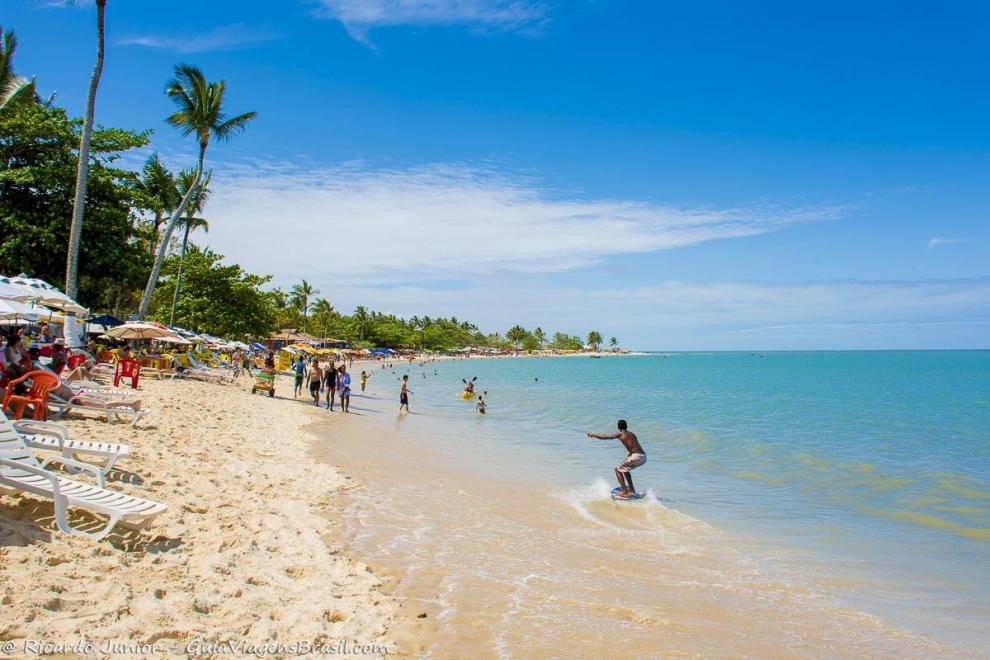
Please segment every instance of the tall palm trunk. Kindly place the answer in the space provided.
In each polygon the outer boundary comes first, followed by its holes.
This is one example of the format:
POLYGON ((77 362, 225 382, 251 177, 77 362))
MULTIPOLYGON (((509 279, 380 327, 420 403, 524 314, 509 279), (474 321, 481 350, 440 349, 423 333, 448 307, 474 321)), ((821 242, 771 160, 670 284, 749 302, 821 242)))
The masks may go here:
POLYGON ((197 170, 195 179, 186 192, 179 205, 170 218, 159 244, 156 257, 141 303, 138 313, 138 318, 143 320, 147 314, 153 293, 156 287, 167 249, 170 238, 179 219, 184 212, 191 198, 196 192, 204 170, 206 144, 201 143, 197 170))
POLYGON ((176 308, 179 295, 181 288, 181 281, 183 269, 184 257, 186 251, 190 227, 187 221, 185 227, 183 240, 180 252, 180 259, 177 272, 176 284, 171 309, 169 326, 174 326, 175 322, 176 308))
POLYGON ((65 292, 71 298, 76 298, 78 291, 78 267, 79 251, 84 215, 88 177, 90 146, 95 113, 95 101, 104 61, 105 16, 106 0, 97 0, 97 57, 88 89, 86 110, 81 135, 75 192, 68 247, 65 292))

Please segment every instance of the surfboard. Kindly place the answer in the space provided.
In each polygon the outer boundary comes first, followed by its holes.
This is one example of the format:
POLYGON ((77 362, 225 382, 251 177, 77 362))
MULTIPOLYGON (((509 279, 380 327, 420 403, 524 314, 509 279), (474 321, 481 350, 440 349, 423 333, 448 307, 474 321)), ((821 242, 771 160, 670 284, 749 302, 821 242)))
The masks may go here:
POLYGON ((612 489, 611 494, 613 500, 619 502, 633 501, 641 499, 645 496, 641 493, 636 493, 626 498, 617 497, 622 488, 616 487, 612 489))

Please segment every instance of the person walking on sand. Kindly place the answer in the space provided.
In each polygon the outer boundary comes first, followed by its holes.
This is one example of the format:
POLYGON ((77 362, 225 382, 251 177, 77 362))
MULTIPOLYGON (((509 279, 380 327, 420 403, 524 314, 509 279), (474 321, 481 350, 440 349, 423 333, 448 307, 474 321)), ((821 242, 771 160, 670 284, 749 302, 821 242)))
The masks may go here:
POLYGON ((406 412, 409 413, 409 395, 411 392, 408 388, 408 375, 403 375, 400 391, 400 404, 399 413, 401 413, 404 406, 406 412))
POLYGON ((314 360, 311 368, 309 372, 309 385, 310 393, 314 401, 314 405, 319 406, 320 390, 323 380, 323 371, 319 366, 319 362, 314 360))
POLYGON ((335 363, 332 362, 327 370, 324 385, 326 393, 327 410, 333 411, 336 398, 338 373, 335 363))
POLYGON ((338 392, 343 413, 349 413, 349 408, 350 396, 351 390, 350 386, 351 382, 351 376, 347 372, 346 366, 342 364, 339 370, 339 374, 337 378, 338 392))
POLYGON ((295 387, 294 394, 294 398, 296 398, 302 393, 304 379, 306 375, 306 367, 304 358, 301 354, 293 367, 295 374, 295 378, 294 383, 295 387))
POLYGON ((627 451, 628 455, 615 469, 615 474, 619 482, 620 492, 614 496, 618 499, 629 499, 637 494, 629 471, 646 463, 646 455, 635 434, 628 430, 627 421, 620 418, 617 422, 618 433, 605 435, 588 432, 587 437, 598 439, 618 439, 627 451))

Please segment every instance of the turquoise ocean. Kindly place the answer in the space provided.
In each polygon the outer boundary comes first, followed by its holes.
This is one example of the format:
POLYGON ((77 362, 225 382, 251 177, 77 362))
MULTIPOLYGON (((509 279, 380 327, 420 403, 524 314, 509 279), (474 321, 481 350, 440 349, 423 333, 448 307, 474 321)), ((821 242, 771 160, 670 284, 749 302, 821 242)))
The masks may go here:
POLYGON ((990 351, 903 352, 697 352, 605 357, 536 358, 444 361, 374 370, 367 399, 355 398, 355 411, 376 412, 394 430, 460 467, 469 478, 510 480, 539 496, 605 501, 615 478, 611 469, 625 455, 617 441, 589 440, 585 432, 611 433, 618 418, 626 419, 648 454, 648 463, 632 473, 639 490, 649 492, 649 502, 622 504, 622 508, 657 504, 723 531, 752 553, 793 573, 813 572, 835 601, 966 653, 990 651, 990 351), (489 406, 484 417, 457 396, 463 379, 475 379, 489 406), (399 375, 409 373, 413 414, 393 423, 399 375))

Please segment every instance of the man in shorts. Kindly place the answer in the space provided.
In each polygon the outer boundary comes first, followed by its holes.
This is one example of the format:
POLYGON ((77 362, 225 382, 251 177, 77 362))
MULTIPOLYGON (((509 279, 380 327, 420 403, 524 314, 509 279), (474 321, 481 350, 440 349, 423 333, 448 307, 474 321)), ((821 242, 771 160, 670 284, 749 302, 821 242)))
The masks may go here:
POLYGON ((310 393, 315 405, 319 406, 320 390, 323 380, 323 371, 319 366, 319 362, 314 360, 308 376, 310 393))
POLYGON ((640 444, 636 435, 627 429, 627 421, 620 419, 617 423, 618 433, 604 435, 587 432, 588 438, 603 439, 618 439, 627 451, 628 455, 614 470, 619 483, 620 492, 614 496, 618 499, 629 499, 637 494, 629 471, 646 463, 646 455, 640 444))
POLYGON ((303 388, 303 384, 306 374, 306 368, 304 358, 301 354, 293 366, 294 374, 295 372, 294 387, 294 398, 298 397, 301 393, 303 388))

